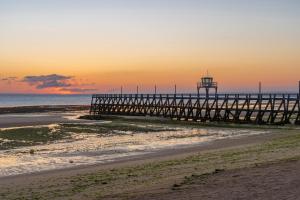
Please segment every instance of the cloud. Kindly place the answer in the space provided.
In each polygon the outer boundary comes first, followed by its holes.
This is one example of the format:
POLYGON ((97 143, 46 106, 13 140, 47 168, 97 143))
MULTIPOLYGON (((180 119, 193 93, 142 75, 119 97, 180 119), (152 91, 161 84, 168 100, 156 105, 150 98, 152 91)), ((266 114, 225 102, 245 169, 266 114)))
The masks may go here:
POLYGON ((50 88, 54 88, 61 92, 80 93, 85 93, 95 91, 97 90, 93 88, 91 88, 93 84, 85 82, 79 79, 78 81, 74 76, 69 76, 54 74, 49 74, 51 75, 30 76, 25 76, 22 80, 22 82, 24 82, 30 85, 35 87, 35 88, 40 90, 50 88))
POLYGON ((75 93, 82 93, 96 91, 96 89, 92 88, 61 88, 61 91, 63 91, 75 93))
POLYGON ((17 77, 5 77, 0 79, 2 80, 0 81, 12 81, 17 80, 17 77))
POLYGON ((13 81, 14 82, 18 81, 18 78, 13 76, 9 77, 6 77, 0 78, 0 82, 1 81, 5 82, 10 85, 13 81))
POLYGON ((68 87, 72 86, 71 82, 72 76, 68 76, 53 74, 49 75, 33 76, 26 76, 23 78, 23 82, 25 82, 36 87, 37 89, 54 88, 64 87, 68 87))

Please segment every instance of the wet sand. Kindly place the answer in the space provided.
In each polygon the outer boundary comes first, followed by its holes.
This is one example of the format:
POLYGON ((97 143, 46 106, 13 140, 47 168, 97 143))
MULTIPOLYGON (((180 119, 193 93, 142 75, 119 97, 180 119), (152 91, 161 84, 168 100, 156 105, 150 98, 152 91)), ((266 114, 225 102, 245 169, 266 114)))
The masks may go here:
POLYGON ((244 147, 248 145, 258 144, 281 136, 281 133, 272 133, 268 134, 245 136, 237 138, 230 138, 223 140, 217 140, 199 145, 190 147, 187 146, 179 148, 170 149, 166 149, 146 154, 138 155, 134 156, 122 157, 117 160, 113 160, 109 162, 99 164, 89 165, 85 165, 77 166, 69 168, 52 170, 31 173, 29 174, 24 174, 2 177, 0 177, 0 185, 6 182, 23 182, 20 180, 27 180, 33 178, 41 179, 45 178, 67 176, 72 176, 81 173, 85 174, 96 170, 113 168, 116 167, 122 167, 136 165, 144 163, 148 163, 156 161, 161 161, 173 159, 178 159, 182 158, 201 152, 207 152, 215 150, 226 149, 237 147, 244 147))
POLYGON ((25 114, 26 113, 36 113, 55 112, 64 112, 89 110, 90 106, 91 105, 51 105, 47 106, 45 105, 43 106, 27 106, 9 107, 0 107, 0 114, 4 114, 21 113, 25 114))
POLYGON ((46 125, 57 123, 62 123, 71 121, 67 118, 70 116, 74 116, 77 113, 82 115, 84 114, 88 114, 88 106, 75 106, 69 105, 71 106, 32 106, 16 107, 0 108, 0 128, 5 128, 23 126, 46 125))
MULTIPOLYGON (((144 155, 138 156, 125 157, 108 163, 88 166, 80 166, 67 169, 50 170, 31 174, 26 174, 0 178, 0 195, 5 191, 13 191, 16 197, 20 197, 18 193, 21 191, 25 191, 30 188, 36 188, 29 191, 37 189, 41 193, 45 192, 46 188, 56 185, 69 184, 70 178, 96 173, 103 171, 128 168, 146 164, 166 161, 174 159, 181 159, 201 153, 205 154, 210 152, 228 150, 236 148, 243 148, 268 141, 275 138, 282 137, 281 133, 271 133, 269 134, 255 135, 242 137, 233 139, 219 140, 197 146, 182 148, 164 150, 144 155)), ((137 188, 128 186, 125 190, 117 191, 115 195, 107 195, 104 199, 127 199, 128 193, 127 188, 131 188, 130 199, 216 199, 223 199, 223 193, 229 197, 225 199, 233 199, 227 188, 237 190, 252 181, 246 177, 254 173, 250 170, 246 171, 240 170, 232 170, 232 172, 226 172, 226 174, 215 177, 220 181, 217 183, 211 182, 207 185, 203 184, 197 185, 194 184, 190 187, 184 188, 179 191, 170 189, 172 185, 177 178, 170 174, 170 179, 160 182, 154 186, 149 187, 146 185, 137 188), (235 181, 230 174, 237 174, 241 172, 247 173, 239 177, 245 176, 245 179, 239 180, 239 184, 234 185, 235 181), (225 189, 214 190, 212 186, 216 187, 219 182, 218 186, 225 189), (202 192, 209 188, 208 193, 202 192), (221 184, 231 182, 226 186, 221 184)), ((95 198, 85 197, 85 193, 90 191, 79 192, 77 195, 70 197, 61 197, 56 199, 99 199, 95 198)), ((249 199, 261 191, 260 187, 253 188, 252 193, 244 195, 245 199, 249 199)), ((268 173, 262 167, 259 173, 268 173)), ((285 165, 279 165, 280 170, 285 169, 285 165)), ((293 169, 298 167, 298 162, 296 166, 289 164, 293 169)), ((258 179, 253 182, 254 185, 262 180, 258 179)), ((31 199, 28 196, 24 199, 31 199)), ((44 199, 50 199, 48 196, 44 199)), ((143 175, 139 178, 143 179, 143 175)), ((274 187, 270 184, 270 188, 274 187)), ((25 192, 24 195, 29 195, 25 192)), ((242 193, 237 194, 241 195, 242 193)))
MULTIPOLYGON (((227 199, 295 199, 299 198, 300 178, 300 163, 299 144, 292 148, 288 145, 282 149, 267 150, 263 153, 250 150, 253 146, 259 150, 264 143, 284 137, 289 131, 281 130, 271 130, 269 133, 217 140, 198 145, 162 150, 141 155, 120 158, 107 163, 72 167, 72 168, 52 170, 5 177, 0 177, 0 199, 128 199, 227 199), (235 158, 222 164, 221 159, 228 159, 222 155, 213 160, 213 165, 206 165, 208 157, 203 156, 204 162, 193 161, 194 157, 204 155, 215 156, 227 151, 231 155, 239 155, 241 151, 247 152, 240 158, 242 162, 237 165, 235 158), (185 178, 195 173, 201 175, 188 184, 181 184, 185 178), (218 173, 212 173, 203 178, 201 174, 206 171, 210 172, 220 167, 227 169, 218 173)), ((45 123, 62 122, 67 119, 55 116, 52 118, 48 116, 40 121, 26 120, 26 115, 9 123, 16 117, 10 114, 11 118, 1 124, 5 127, 34 123, 41 125, 45 123)), ((298 134, 300 130, 292 130, 292 134, 298 134)))
MULTIPOLYGON (((50 118, 54 115, 58 117, 57 121, 70 122, 65 124, 52 124, 48 126, 35 126, 24 128, 19 128, 1 129, 1 134, 5 134, 16 135, 15 138, 11 136, 5 138, 20 141, 27 138, 21 135, 34 134, 38 136, 42 133, 48 135, 42 140, 38 138, 22 143, 18 146, 7 142, 0 157, 0 176, 8 176, 27 173, 34 173, 39 171, 52 170, 71 167, 92 165, 102 163, 100 164, 128 159, 132 157, 146 157, 156 155, 160 155, 155 152, 162 152, 168 154, 180 154, 184 151, 188 151, 194 147, 205 149, 210 142, 217 140, 225 140, 228 138, 238 138, 244 136, 268 134, 270 131, 234 128, 190 127, 188 126, 180 127, 168 125, 149 124, 147 119, 146 124, 133 121, 105 121, 77 120, 72 115, 67 118, 64 114, 58 113, 45 113, 41 114, 28 114, 24 117, 28 123, 34 122, 35 115, 39 119, 45 119, 50 118), (55 135, 65 135, 66 139, 61 136, 60 140, 46 142, 43 140, 51 137, 55 135), (28 153, 33 150, 35 155, 28 153), (101 127, 102 131, 100 134, 99 127, 101 127), (39 143, 38 141, 44 141, 43 144, 39 143), (72 131, 71 135, 67 135, 72 131), (60 114, 62 115, 60 120, 60 114)), ((23 118, 19 114, 10 116, 16 118, 16 122, 23 118)), ((224 141, 225 145, 228 142, 224 141)))
POLYGON ((43 125, 47 125, 55 123, 60 123, 66 122, 70 121, 66 118, 64 118, 64 114, 56 113, 47 113, 43 114, 37 113, 36 114, 32 113, 30 114, 8 114, 0 115, 0 128, 18 127, 23 126, 28 126, 43 125))

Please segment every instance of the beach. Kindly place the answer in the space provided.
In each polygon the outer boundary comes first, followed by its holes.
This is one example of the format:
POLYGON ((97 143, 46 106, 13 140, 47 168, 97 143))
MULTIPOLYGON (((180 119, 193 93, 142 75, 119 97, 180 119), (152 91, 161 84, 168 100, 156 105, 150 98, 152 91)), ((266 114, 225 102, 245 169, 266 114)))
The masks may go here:
POLYGON ((0 115, 2 119, 10 120, 14 119, 14 123, 7 123, 6 127, 2 124, 3 129, 14 130, 16 124, 25 133, 26 128, 39 127, 39 131, 44 131, 44 125, 60 124, 60 134, 64 133, 66 138, 57 137, 47 141, 43 138, 35 138, 28 143, 10 143, 2 151, 1 157, 5 155, 25 161, 21 168, 17 162, 12 162, 11 166, 5 168, 3 160, 0 164, 2 175, 0 179, 0 197, 6 199, 153 199, 224 199, 224 196, 245 199, 265 199, 269 197, 273 199, 296 199, 298 193, 296 189, 299 185, 298 171, 300 154, 300 132, 297 126, 275 127, 249 125, 205 124, 197 124, 190 122, 180 122, 157 118, 152 119, 141 117, 115 117, 107 116, 100 120, 81 120, 77 118, 88 113, 88 110, 80 110, 46 112, 40 113, 13 113, 0 115), (66 131, 73 131, 77 136, 84 133, 77 129, 84 130, 91 135, 74 140, 66 131), (34 148, 33 156, 28 152, 34 148), (42 120, 36 122, 36 116, 42 120), (93 135, 97 128, 97 135, 93 135), (39 143, 33 144, 34 140, 39 143), (107 121, 111 123, 102 123, 107 121))
POLYGON ((0 200, 187 200, 300 200, 300 36, 300 1, 293 0, 281 1, 268 0, 262 1, 187 0, 181 1, 91 0, 0 1, 0 200))

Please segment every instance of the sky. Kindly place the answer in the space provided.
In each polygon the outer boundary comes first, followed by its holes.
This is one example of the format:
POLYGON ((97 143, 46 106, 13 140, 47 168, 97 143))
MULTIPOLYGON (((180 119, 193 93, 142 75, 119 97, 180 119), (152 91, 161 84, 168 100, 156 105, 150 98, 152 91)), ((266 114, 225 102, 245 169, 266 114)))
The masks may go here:
POLYGON ((125 93, 135 92, 136 84, 141 92, 151 92, 156 84, 158 92, 172 92, 175 83, 179 92, 195 92, 197 81, 208 72, 219 83, 219 90, 224 92, 245 91, 257 91, 258 81, 262 81, 263 91, 297 91, 300 74, 300 1, 295 0, 173 0, 54 0, 0 0, 0 93, 96 93, 119 92, 122 85, 125 93))

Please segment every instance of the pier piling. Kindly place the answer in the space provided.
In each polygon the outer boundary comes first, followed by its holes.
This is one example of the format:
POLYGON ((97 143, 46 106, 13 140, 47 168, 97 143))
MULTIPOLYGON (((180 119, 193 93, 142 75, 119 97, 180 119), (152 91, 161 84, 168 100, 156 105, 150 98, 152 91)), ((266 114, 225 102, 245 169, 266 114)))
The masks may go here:
POLYGON ((262 93, 254 94, 216 94, 207 96, 207 94, 147 94, 139 94, 138 90, 136 95, 128 94, 96 94, 92 96, 90 115, 95 116, 104 114, 115 115, 145 115, 166 117, 179 120, 208 121, 218 121, 238 123, 273 124, 299 124, 300 118, 299 113, 300 109, 298 93, 284 94, 266 94, 262 93))

